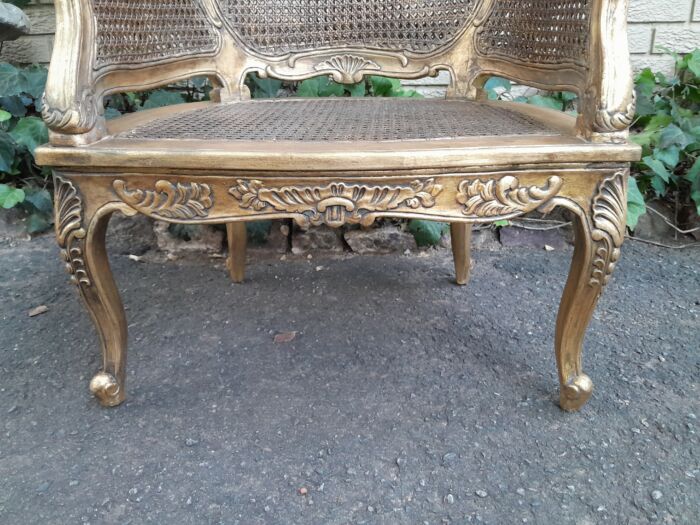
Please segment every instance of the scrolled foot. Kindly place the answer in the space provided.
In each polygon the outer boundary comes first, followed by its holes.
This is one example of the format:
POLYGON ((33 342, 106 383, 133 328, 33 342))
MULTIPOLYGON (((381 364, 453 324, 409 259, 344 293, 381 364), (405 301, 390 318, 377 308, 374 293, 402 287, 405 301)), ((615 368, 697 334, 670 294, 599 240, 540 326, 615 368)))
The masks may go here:
POLYGON ((563 410, 570 411, 578 411, 587 402, 591 395, 593 390, 593 384, 590 378, 584 374, 580 374, 561 387, 560 398, 560 406, 563 410))
POLYGON ((102 406, 109 407, 114 407, 120 405, 125 399, 125 391, 114 376, 105 372, 100 372, 93 377, 90 383, 90 391, 98 400, 102 406))

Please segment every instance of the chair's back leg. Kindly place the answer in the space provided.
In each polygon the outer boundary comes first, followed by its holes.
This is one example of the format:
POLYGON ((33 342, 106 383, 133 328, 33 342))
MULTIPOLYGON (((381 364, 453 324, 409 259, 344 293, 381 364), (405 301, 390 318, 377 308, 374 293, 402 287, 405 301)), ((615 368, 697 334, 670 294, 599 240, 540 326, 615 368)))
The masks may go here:
POLYGON ((456 282, 460 285, 466 285, 470 279, 471 261, 471 246, 472 228, 471 224, 465 223, 451 223, 451 239, 456 275, 456 282))
POLYGON ((246 257, 247 245, 247 233, 245 222, 227 223, 227 233, 229 253, 227 261, 227 266, 229 270, 231 278, 234 283, 243 283, 245 276, 246 257))

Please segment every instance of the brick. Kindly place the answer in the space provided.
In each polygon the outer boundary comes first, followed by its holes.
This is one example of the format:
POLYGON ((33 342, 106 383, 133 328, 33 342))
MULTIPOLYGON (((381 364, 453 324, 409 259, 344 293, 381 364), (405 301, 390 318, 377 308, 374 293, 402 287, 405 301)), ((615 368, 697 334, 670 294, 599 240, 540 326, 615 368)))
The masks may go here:
POLYGON ((40 34, 53 34, 55 31, 55 11, 53 5, 31 5, 24 9, 32 24, 31 33, 35 35, 40 34))
POLYGON ((686 22, 690 20, 692 7, 692 0, 631 0, 630 6, 629 17, 629 22, 686 22))
POLYGON ((35 36, 31 35, 19 38, 17 41, 4 42, 0 56, 0 60, 20 64, 43 63, 49 63, 53 45, 53 36, 35 36))
POLYGON ((660 48, 665 48, 672 51, 684 53, 692 51, 696 48, 700 47, 700 25, 694 25, 692 26, 683 26, 665 25, 657 27, 654 43, 654 51, 660 52, 660 48))
POLYGON ((672 57, 664 55, 632 55, 631 59, 633 68, 636 71, 640 71, 648 67, 655 72, 661 72, 667 75, 673 75, 675 67, 675 62, 672 57))
POLYGON ((652 51, 653 31, 653 26, 645 24, 641 25, 629 25, 629 37, 630 53, 649 53, 652 51))

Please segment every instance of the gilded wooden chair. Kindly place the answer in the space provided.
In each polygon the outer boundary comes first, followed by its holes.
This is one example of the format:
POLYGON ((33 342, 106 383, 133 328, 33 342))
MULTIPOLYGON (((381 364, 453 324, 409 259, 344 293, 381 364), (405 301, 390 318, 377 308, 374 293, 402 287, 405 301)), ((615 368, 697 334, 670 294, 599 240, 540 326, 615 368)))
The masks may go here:
POLYGON ((105 235, 110 216, 117 211, 177 223, 227 223, 231 248, 230 269, 234 281, 243 279, 245 256, 245 221, 291 217, 302 225, 370 225, 379 217, 421 218, 451 223, 458 283, 468 281, 470 225, 512 218, 535 210, 570 209, 575 219, 576 247, 557 322, 555 345, 563 409, 578 410, 591 395, 592 383, 582 370, 581 354, 585 331, 598 299, 617 262, 625 232, 626 190, 629 162, 639 159, 639 149, 628 142, 628 129, 635 111, 626 34, 626 0, 57 0, 57 35, 43 109, 51 143, 36 152, 40 164, 55 166, 56 232, 66 265, 96 325, 103 351, 103 369, 91 380, 91 390, 105 407, 124 402, 127 331, 123 308, 105 254, 105 235), (433 75, 447 70, 452 78, 445 100, 349 99, 251 101, 243 79, 250 73, 294 81, 327 74, 340 83, 356 83, 368 74, 409 79, 433 75), (110 93, 151 89, 195 76, 206 76, 214 83, 213 101, 144 111, 107 122, 104 117, 103 98, 110 93), (529 105, 486 101, 484 82, 494 74, 543 89, 574 91, 580 96, 579 118, 529 105))

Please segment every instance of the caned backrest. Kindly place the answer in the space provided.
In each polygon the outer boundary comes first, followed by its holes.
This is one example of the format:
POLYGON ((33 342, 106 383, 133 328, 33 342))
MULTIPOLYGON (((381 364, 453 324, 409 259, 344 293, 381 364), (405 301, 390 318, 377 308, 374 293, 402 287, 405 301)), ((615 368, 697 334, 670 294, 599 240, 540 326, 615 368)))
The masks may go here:
MULTIPOLYGON (((319 75, 331 75, 337 82, 354 83, 369 74, 411 79, 449 71, 452 81, 447 96, 476 98, 489 75, 500 75, 539 87, 574 91, 596 103, 601 96, 613 99, 613 114, 631 102, 629 93, 611 95, 604 68, 613 71, 615 78, 629 73, 626 37, 623 33, 628 0, 57 0, 57 37, 48 87, 45 119, 53 131, 63 135, 92 133, 87 142, 99 135, 102 96, 117 91, 148 89, 196 75, 209 76, 218 89, 214 94, 222 100, 239 100, 249 96, 244 81, 249 73, 295 81, 319 75)), ((586 126, 601 132, 619 132, 627 121, 590 113, 586 126)))

